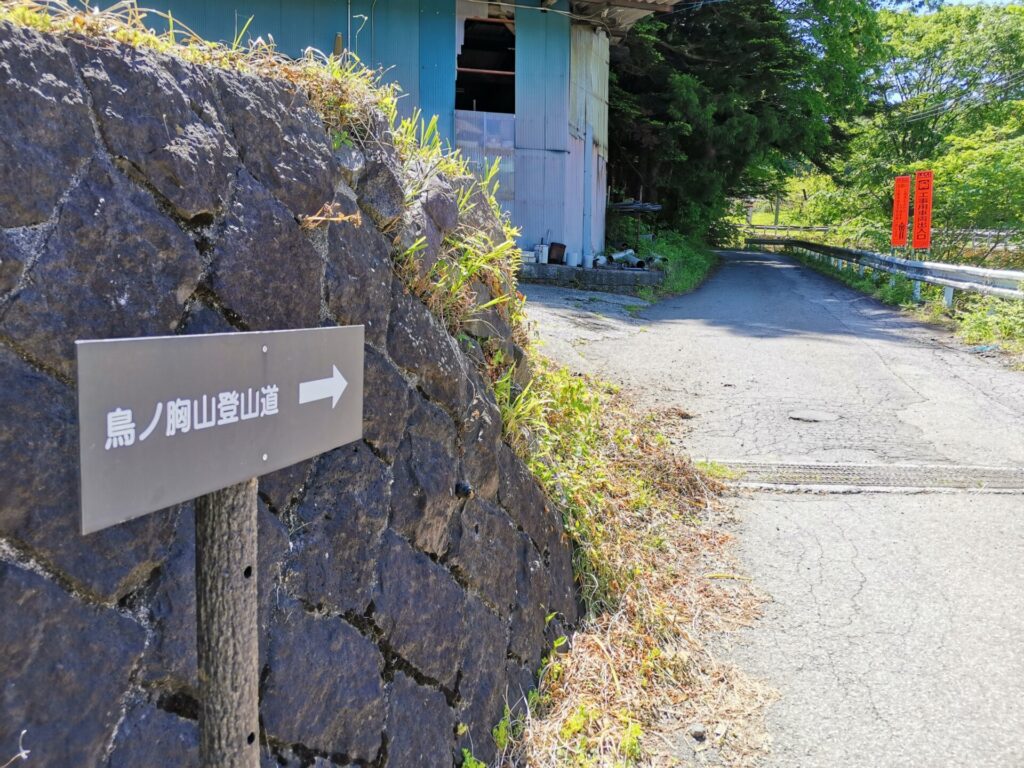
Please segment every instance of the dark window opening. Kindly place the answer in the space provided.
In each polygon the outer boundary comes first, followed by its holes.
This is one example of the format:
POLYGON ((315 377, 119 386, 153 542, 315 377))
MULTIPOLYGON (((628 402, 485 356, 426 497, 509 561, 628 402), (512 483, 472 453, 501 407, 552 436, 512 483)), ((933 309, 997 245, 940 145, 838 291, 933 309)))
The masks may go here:
POLYGON ((456 97, 456 110, 481 111, 511 114, 515 112, 515 40, 514 21, 510 19, 484 18, 466 18, 465 23, 465 35, 463 44, 457 60, 456 97))

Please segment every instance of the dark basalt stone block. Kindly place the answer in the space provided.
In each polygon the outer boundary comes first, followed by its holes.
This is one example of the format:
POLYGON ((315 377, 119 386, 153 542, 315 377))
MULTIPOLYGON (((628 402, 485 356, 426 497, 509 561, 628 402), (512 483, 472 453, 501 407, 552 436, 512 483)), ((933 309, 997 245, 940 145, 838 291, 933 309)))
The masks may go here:
POLYGON ((3 21, 0 25, 0 97, 0 132, 5 146, 0 155, 0 227, 17 227, 37 224, 50 219, 57 204, 97 146, 91 126, 86 96, 79 85, 73 64, 66 50, 56 39, 3 21))
POLYGON ((272 330, 314 327, 319 325, 322 260, 289 211, 272 197, 267 189, 243 171, 239 177, 235 196, 231 203, 220 237, 215 248, 211 286, 215 294, 251 330, 272 330))
POLYGON ((424 554, 416 550, 391 530, 385 532, 382 553, 379 563, 379 582, 374 598, 375 611, 372 618, 383 633, 385 641, 392 650, 427 677, 436 680, 450 689, 454 688, 458 676, 457 659, 461 656, 463 641, 463 609, 465 594, 447 571, 424 554))
POLYGON ((405 768, 410 765, 419 768, 451 768, 455 714, 440 691, 418 685, 414 680, 401 672, 397 672, 391 685, 389 695, 389 713, 387 726, 388 746, 386 765, 392 768, 405 768))
POLYGON ((382 678, 383 658, 375 645, 342 619, 309 615, 295 603, 288 603, 281 609, 271 631, 268 671, 261 696, 261 718, 268 734, 286 743, 299 744, 319 752, 345 754, 350 760, 373 761, 379 750, 387 712, 382 678))
POLYGON ((4 680, 2 697, 4 717, 0 718, 0 745, 17 745, 21 729, 28 729, 26 748, 40 765, 65 766, 99 765, 120 716, 120 699, 128 688, 131 671, 146 645, 144 628, 112 610, 84 604, 41 576, 5 562, 0 562, 0 603, 6 607, 0 626, 0 679, 4 680))
POLYGON ((190 238, 159 210, 150 196, 99 161, 93 161, 60 209, 54 232, 48 237, 25 287, 6 312, 0 328, 37 360, 71 378, 74 371, 74 339, 84 339, 166 335, 177 329, 186 301, 194 291, 201 268, 200 258, 190 238))

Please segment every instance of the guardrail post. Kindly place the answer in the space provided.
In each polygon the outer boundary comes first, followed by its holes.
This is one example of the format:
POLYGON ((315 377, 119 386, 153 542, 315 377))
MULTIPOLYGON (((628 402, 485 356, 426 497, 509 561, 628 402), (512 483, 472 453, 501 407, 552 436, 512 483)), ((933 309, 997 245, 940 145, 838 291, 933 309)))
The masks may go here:
POLYGON ((918 280, 913 280, 913 290, 912 295, 914 303, 921 303, 921 289, 922 283, 918 280))
POLYGON ((954 300, 954 294, 955 292, 953 286, 944 286, 943 302, 944 306, 948 309, 952 309, 954 300))

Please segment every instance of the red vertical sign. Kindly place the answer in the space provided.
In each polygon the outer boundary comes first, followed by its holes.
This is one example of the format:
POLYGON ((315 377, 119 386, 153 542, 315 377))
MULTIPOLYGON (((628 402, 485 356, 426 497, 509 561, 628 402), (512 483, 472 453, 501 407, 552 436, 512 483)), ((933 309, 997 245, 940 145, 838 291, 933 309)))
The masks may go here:
POLYGON ((916 171, 915 178, 915 191, 912 248, 917 249, 930 249, 931 241, 932 209, 933 179, 933 171, 916 171))
POLYGON ((892 246, 906 246, 908 238, 909 206, 910 198, 910 176, 898 176, 895 180, 895 184, 893 204, 892 227, 891 242, 892 246))

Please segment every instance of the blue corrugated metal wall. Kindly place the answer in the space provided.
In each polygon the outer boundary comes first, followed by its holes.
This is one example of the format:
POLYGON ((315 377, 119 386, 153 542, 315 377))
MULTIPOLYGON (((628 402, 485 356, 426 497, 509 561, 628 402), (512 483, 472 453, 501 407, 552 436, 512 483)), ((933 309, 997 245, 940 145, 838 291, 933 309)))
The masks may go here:
MULTIPOLYGON (((570 49, 570 19, 565 15, 539 9, 539 0, 524 0, 516 9, 516 198, 512 213, 513 222, 521 229, 520 245, 529 248, 542 240, 566 243, 568 251, 580 251, 582 237, 580 227, 566 227, 567 211, 576 209, 576 184, 568 184, 569 148, 568 117, 570 49), (535 10, 522 5, 537 6, 535 10)), ((559 0, 551 8, 568 11, 568 0, 559 0)))
MULTIPOLYGON (((570 19, 562 14, 524 8, 523 5, 539 6, 538 0, 524 0, 515 10, 516 32, 516 88, 517 146, 524 149, 568 150, 568 80, 570 57, 570 19)), ((568 0, 559 0, 551 7, 556 10, 568 10, 568 0)))
POLYGON ((456 69, 455 0, 420 0, 419 35, 420 60, 419 83, 419 105, 424 115, 438 115, 438 133, 454 146, 454 116, 456 69))
MULTIPOLYGON (((289 55, 295 56, 308 46, 330 52, 333 47, 335 34, 347 32, 347 4, 342 0, 296 0, 292 2, 281 0, 245 0, 229 3, 212 0, 148 0, 142 5, 156 10, 173 12, 173 16, 205 39, 220 42, 231 42, 244 26, 250 15, 254 18, 245 35, 246 39, 272 35, 280 50, 289 55)), ((150 21, 157 27, 156 19, 151 17, 150 21)))
POLYGON ((439 115, 438 128, 444 138, 454 141, 455 37, 455 0, 351 0, 243 0, 231 4, 214 0, 147 0, 146 5, 157 10, 173 12, 173 16, 206 39, 222 42, 233 40, 251 15, 253 19, 244 39, 272 35, 280 51, 296 57, 309 46, 329 53, 333 48, 336 34, 340 33, 354 52, 367 66, 386 69, 385 79, 400 84, 404 96, 399 100, 400 113, 409 116, 418 106, 425 115, 439 115))
MULTIPOLYGON (((404 95, 399 100, 399 113, 408 117, 420 102, 420 88, 419 67, 420 53, 418 24, 419 5, 418 0, 352 0, 352 32, 349 46, 367 66, 386 69, 385 80, 399 84, 404 95)), ((344 7, 344 1, 338 1, 338 5, 344 7)))

